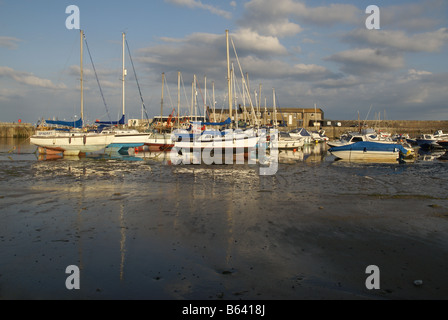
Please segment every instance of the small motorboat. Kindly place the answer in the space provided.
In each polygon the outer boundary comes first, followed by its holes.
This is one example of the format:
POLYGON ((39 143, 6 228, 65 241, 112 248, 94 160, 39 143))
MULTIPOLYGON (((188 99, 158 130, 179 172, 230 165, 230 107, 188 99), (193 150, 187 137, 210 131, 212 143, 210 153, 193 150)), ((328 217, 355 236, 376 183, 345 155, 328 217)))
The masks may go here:
POLYGON ((368 141, 361 141, 353 144, 337 147, 333 147, 329 149, 330 153, 339 159, 351 161, 353 160, 372 161, 397 161, 409 156, 413 150, 405 148, 402 144, 397 144, 368 141))

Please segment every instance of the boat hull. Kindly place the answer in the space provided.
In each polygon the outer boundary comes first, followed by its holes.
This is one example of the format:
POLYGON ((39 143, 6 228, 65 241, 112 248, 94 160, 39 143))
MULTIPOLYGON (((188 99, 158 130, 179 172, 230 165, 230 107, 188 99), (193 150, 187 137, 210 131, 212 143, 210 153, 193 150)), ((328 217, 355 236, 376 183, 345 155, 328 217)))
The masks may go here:
POLYGON ((351 161, 370 161, 374 162, 381 161, 396 161, 401 157, 405 157, 411 154, 411 150, 406 149, 402 145, 398 144, 383 143, 371 142, 359 142, 346 146, 338 147, 329 148, 329 152, 337 158, 339 159, 351 161))
POLYGON ((175 148, 185 150, 192 151, 196 149, 200 149, 202 150, 206 149, 215 150, 224 150, 245 151, 252 150, 256 148, 259 138, 257 137, 246 137, 248 138, 230 139, 220 138, 209 141, 178 141, 174 143, 175 148))
POLYGON ((448 149, 448 141, 438 141, 438 144, 442 147, 446 149, 448 149))
POLYGON ((292 140, 287 140, 279 139, 277 143, 277 147, 278 149, 287 150, 292 150, 302 148, 304 145, 304 141, 303 139, 299 140, 291 139, 292 140))
POLYGON ((30 138, 30 143, 31 143, 39 147, 40 152, 45 149, 54 152, 61 152, 65 155, 71 155, 76 156, 82 154, 99 151, 106 148, 107 146, 111 144, 114 138, 114 134, 105 134, 83 133, 64 133, 49 131, 44 132, 39 132, 30 138))
POLYGON ((352 161, 379 161, 383 160, 388 161, 396 161, 399 157, 399 153, 385 152, 376 151, 368 152, 354 150, 352 151, 349 150, 345 151, 332 151, 331 154, 340 159, 352 161))
POLYGON ((437 144, 437 140, 433 139, 416 139, 416 142, 420 148, 427 149, 436 148, 440 146, 437 144))
POLYGON ((150 152, 169 151, 174 147, 174 142, 173 142, 171 134, 159 134, 155 133, 148 136, 144 144, 148 147, 150 152))
POLYGON ((143 146, 147 140, 149 135, 148 133, 136 133, 116 133, 112 143, 105 149, 105 154, 112 154, 116 153, 124 155, 128 155, 128 148, 135 148, 143 146))

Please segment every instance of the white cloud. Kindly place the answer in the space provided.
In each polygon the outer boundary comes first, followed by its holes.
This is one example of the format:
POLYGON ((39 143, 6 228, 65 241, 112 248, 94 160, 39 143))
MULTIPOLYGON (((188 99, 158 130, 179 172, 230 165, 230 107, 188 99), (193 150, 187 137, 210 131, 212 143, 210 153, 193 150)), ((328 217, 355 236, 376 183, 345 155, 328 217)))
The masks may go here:
POLYGON ((232 18, 232 14, 230 12, 220 9, 215 6, 204 4, 199 0, 165 0, 165 2, 181 6, 185 6, 191 8, 197 8, 201 9, 206 10, 216 15, 221 16, 227 19, 231 19, 232 18))
POLYGON ((418 80, 422 78, 422 77, 429 76, 433 74, 432 72, 421 70, 412 69, 408 70, 408 75, 407 79, 412 80, 418 80))
POLYGON ((351 32, 345 36, 345 39, 350 42, 354 42, 358 44, 364 44, 379 47, 384 47, 391 48, 403 51, 416 52, 438 52, 448 41, 448 28, 442 28, 435 31, 415 34, 413 35, 409 35, 402 31, 378 30, 371 31, 366 29, 358 29, 351 32))
POLYGON ((278 37, 293 36, 303 31, 302 27, 298 24, 291 21, 290 17, 291 13, 297 11, 296 7, 300 5, 291 0, 278 0, 274 1, 262 0, 253 0, 245 4, 245 8, 246 10, 244 16, 239 20, 239 24, 244 28, 253 30, 259 33, 278 37))
POLYGON ((351 87, 359 85, 361 83, 361 79, 358 77, 352 75, 342 78, 330 79, 326 79, 315 84, 316 87, 331 89, 334 89, 351 87))
POLYGON ((359 49, 349 50, 337 53, 325 59, 328 60, 337 62, 342 64, 341 70, 347 73, 355 75, 366 75, 378 72, 387 72, 404 67, 404 61, 403 56, 376 49, 366 48, 364 49, 359 49))
POLYGON ((230 36, 234 39, 235 45, 237 50, 245 50, 254 54, 267 55, 286 55, 288 52, 286 48, 282 45, 277 37, 271 36, 264 36, 257 33, 249 29, 240 29, 230 36))
POLYGON ((13 50, 18 48, 18 42, 22 41, 21 40, 17 38, 12 37, 0 36, 0 47, 4 47, 13 50))
POLYGON ((0 88, 0 101, 9 101, 13 99, 20 98, 24 96, 25 96, 25 94, 23 90, 20 90, 8 88, 0 88))
POLYGON ((446 25, 446 18, 443 14, 447 12, 448 3, 444 0, 425 0, 423 1, 417 1, 413 3, 405 3, 398 5, 393 5, 386 7, 381 6, 381 23, 383 28, 388 29, 395 28, 404 29, 410 31, 421 31, 434 29, 438 26, 446 25))
POLYGON ((300 11, 294 13, 299 17, 305 19, 307 22, 320 25, 326 25, 331 26, 337 24, 359 24, 359 21, 365 17, 360 9, 352 5, 344 4, 331 4, 328 6, 324 6, 312 8, 304 6, 302 6, 300 11))
POLYGON ((63 89, 67 87, 63 84, 55 85, 51 80, 39 78, 31 73, 19 71, 13 69, 8 67, 4 67, 0 66, 0 77, 5 77, 10 78, 14 80, 19 83, 31 86, 52 89, 63 89))
POLYGON ((313 25, 324 26, 332 26, 338 24, 352 24, 359 25, 364 16, 361 10, 352 5, 342 4, 331 4, 327 6, 313 7, 308 7, 303 1, 287 0, 278 0, 274 1, 268 0, 252 0, 245 4, 246 11, 243 17, 239 20, 239 24, 246 28, 250 28, 262 34, 266 34, 280 37, 293 36, 303 31, 303 28, 296 22, 299 21, 313 25))
MULTIPOLYGON (((138 60, 153 68, 160 72, 166 72, 178 70, 182 70, 185 72, 204 74, 219 77, 219 71, 224 76, 226 69, 226 45, 224 33, 219 35, 203 33, 196 33, 188 36, 183 39, 161 38, 162 43, 157 45, 138 50, 138 60)), ((236 60, 232 44, 232 40, 235 45, 238 56, 241 59, 249 55, 260 58, 267 57, 283 56, 288 54, 287 50, 276 37, 268 36, 263 36, 249 29, 242 29, 230 33, 230 53, 232 61, 236 63, 236 60)))
POLYGON ((257 78, 266 79, 291 79, 299 81, 308 81, 310 82, 325 79, 333 76, 329 70, 321 66, 313 64, 305 64, 301 63, 292 66, 288 63, 280 60, 260 59, 253 56, 248 56, 242 59, 242 64, 247 72, 257 78))

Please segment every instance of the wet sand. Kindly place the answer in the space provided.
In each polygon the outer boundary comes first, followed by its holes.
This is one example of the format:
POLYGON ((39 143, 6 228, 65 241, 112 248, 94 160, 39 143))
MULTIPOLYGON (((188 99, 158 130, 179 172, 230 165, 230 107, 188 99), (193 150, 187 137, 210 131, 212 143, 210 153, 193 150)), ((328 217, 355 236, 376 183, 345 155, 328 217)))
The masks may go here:
POLYGON ((276 176, 259 176, 257 166, 169 166, 160 161, 79 160, 69 161, 3 161, 0 171, 0 299, 78 299, 261 300, 337 299, 448 299, 448 189, 447 166, 445 162, 416 165, 381 165, 347 164, 317 157, 281 165, 276 176), (65 283, 68 276, 64 268, 74 264, 81 269, 80 290, 66 290, 65 283), (366 290, 366 269, 371 264, 380 268, 380 290, 366 290), (423 285, 415 286, 414 280, 423 280, 423 285))

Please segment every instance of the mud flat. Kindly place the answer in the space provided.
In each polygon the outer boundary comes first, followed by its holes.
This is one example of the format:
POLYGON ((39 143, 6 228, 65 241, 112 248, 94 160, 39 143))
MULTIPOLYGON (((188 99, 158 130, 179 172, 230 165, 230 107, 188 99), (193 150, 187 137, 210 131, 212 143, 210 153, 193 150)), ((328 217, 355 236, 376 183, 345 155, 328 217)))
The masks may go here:
POLYGON ((48 161, 20 161, 3 160, 0 169, 0 262, 0 299, 61 299, 278 300, 337 299, 446 299, 448 295, 448 178, 446 162, 403 165, 346 164, 326 158, 311 162, 302 161, 291 164, 281 164, 275 176, 260 176, 256 166, 171 166, 161 161, 78 160, 48 161), (68 290, 64 284, 68 276, 64 271, 69 264, 80 267, 80 290, 68 290), (367 290, 366 285, 366 267, 376 264, 380 271, 380 290, 367 290))

